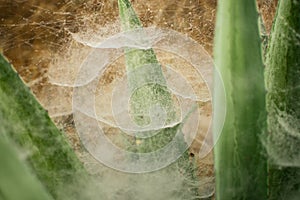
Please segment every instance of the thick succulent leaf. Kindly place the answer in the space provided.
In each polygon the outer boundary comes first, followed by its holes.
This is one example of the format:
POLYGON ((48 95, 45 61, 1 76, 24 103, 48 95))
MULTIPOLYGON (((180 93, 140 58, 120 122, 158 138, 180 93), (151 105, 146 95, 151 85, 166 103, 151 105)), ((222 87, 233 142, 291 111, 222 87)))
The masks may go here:
MULTIPOLYGON (((227 111, 224 126, 220 137, 215 137, 217 143, 214 149, 215 156, 216 188, 216 198, 220 200, 225 199, 266 199, 267 195, 267 166, 260 137, 264 133, 266 117, 265 100, 265 89, 264 85, 262 56, 258 20, 258 14, 255 0, 238 1, 230 0, 218 0, 216 33, 214 52, 216 68, 223 80, 226 94, 226 107, 227 111)), ((214 107, 214 127, 219 127, 218 113, 223 111, 218 105, 223 105, 222 98, 218 98, 221 92, 218 85, 222 84, 216 78, 213 101, 214 107)))
POLYGON ((69 184, 76 180, 78 174, 85 174, 85 170, 73 151, 66 138, 58 129, 49 117, 47 111, 43 109, 30 90, 15 71, 6 59, 0 54, 0 113, 1 129, 0 136, 12 138, 21 149, 28 154, 28 161, 33 171, 54 197, 57 195, 57 190, 62 189, 64 185, 69 184))

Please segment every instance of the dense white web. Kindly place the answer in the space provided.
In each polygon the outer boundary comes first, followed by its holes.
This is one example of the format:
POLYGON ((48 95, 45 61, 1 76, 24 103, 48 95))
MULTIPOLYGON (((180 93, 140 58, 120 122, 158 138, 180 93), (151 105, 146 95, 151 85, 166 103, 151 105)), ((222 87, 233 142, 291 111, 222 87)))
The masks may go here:
MULTIPOLYGON (((74 88, 92 83, 96 84, 93 94, 98 103, 94 112, 83 106, 76 105, 76 109, 98 121, 97 127, 102 124, 105 135, 116 146, 124 148, 123 140, 116 136, 121 130, 131 132, 128 117, 121 117, 118 121, 126 124, 117 123, 113 111, 113 107, 118 111, 127 111, 128 107, 121 107, 128 97, 121 95, 126 81, 124 59, 121 48, 129 44, 140 49, 147 49, 157 43, 163 36, 159 33, 148 39, 148 43, 133 43, 136 37, 131 34, 122 35, 131 41, 115 35, 121 32, 118 17, 117 1, 103 0, 62 0, 54 2, 43 0, 0 0, 0 50, 9 58, 25 81, 32 89, 38 99, 57 123, 69 136, 74 146, 89 172, 100 178, 90 182, 84 194, 95 199, 101 194, 104 199, 144 199, 149 196, 156 199, 190 199, 205 198, 211 196, 214 191, 214 181, 212 156, 210 152, 212 145, 212 138, 207 137, 211 118, 211 100, 208 87, 200 73, 184 58, 191 56, 193 49, 186 46, 187 51, 181 51, 179 56, 177 52, 167 52, 158 47, 155 51, 162 66, 170 90, 177 95, 177 104, 182 103, 180 118, 169 126, 182 122, 183 118, 189 113, 191 102, 196 103, 199 114, 199 121, 204 123, 197 124, 198 132, 192 138, 184 138, 192 145, 189 149, 196 165, 193 170, 197 171, 199 181, 196 185, 190 182, 188 187, 182 185, 188 180, 180 173, 175 177, 168 176, 168 171, 163 171, 159 174, 139 175, 135 176, 114 171, 102 165, 80 146, 74 125, 69 120, 74 115, 73 100, 74 88), (97 49, 120 48, 118 57, 112 63, 109 59, 115 54, 107 50, 90 57, 97 49), (180 192, 200 186, 199 196, 183 196, 180 192), (89 62, 84 75, 78 76, 83 62, 89 62), (109 64, 105 70, 99 69, 99 63, 109 64), (114 99, 119 106, 114 107, 110 104, 114 99), (116 37, 113 43, 106 38, 116 37), (118 92, 113 92, 115 87, 118 92), (97 79, 98 75, 102 77, 97 79)), ((186 0, 177 2, 171 1, 131 1, 144 25, 175 30, 193 39, 203 46, 207 52, 212 53, 212 42, 216 1, 194 1, 186 0)), ((274 6, 274 1, 264 0, 261 5, 265 23, 272 18, 269 12, 274 6)), ((159 121, 152 128, 163 128, 159 121)), ((62 189, 62 200, 68 194, 62 189)), ((269 22, 266 30, 270 30, 269 22)), ((75 188, 69 188, 70 193, 75 188)))

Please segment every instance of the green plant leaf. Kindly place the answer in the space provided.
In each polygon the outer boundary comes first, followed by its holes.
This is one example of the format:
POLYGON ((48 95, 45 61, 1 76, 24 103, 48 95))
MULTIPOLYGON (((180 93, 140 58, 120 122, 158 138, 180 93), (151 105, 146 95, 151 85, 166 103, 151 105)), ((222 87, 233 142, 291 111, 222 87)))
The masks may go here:
MULTIPOLYGON (((163 74, 162 69, 153 49, 131 48, 127 47, 125 50, 125 62, 128 81, 128 85, 132 93, 130 103, 131 114, 135 122, 141 126, 146 125, 151 121, 147 114, 153 106, 160 105, 167 113, 166 115, 167 123, 176 120, 176 113, 171 93, 167 87, 165 78, 163 74), (150 84, 142 85, 137 85, 140 79, 146 80, 150 84)), ((182 181, 181 177, 183 174, 186 183, 178 190, 185 191, 178 195, 188 199, 194 198, 198 198, 198 190, 200 186, 197 181, 196 167, 189 159, 189 154, 186 150, 181 157, 173 164, 155 173, 159 176, 166 176, 167 181, 171 175, 177 182, 182 181)), ((167 145, 174 137, 181 127, 181 123, 176 126, 162 129, 154 136, 144 139, 140 139, 140 143, 136 147, 136 152, 142 153, 155 151, 167 145)), ((120 17, 123 31, 136 31, 141 33, 141 37, 135 39, 142 40, 143 38, 142 25, 128 0, 118 0, 119 6, 120 17)), ((181 132, 177 143, 178 149, 174 148, 174 151, 179 151, 188 147, 181 132)))
POLYGON ((81 163, 76 156, 68 142, 66 137, 61 133, 50 119, 46 110, 45 111, 33 95, 30 90, 21 79, 8 62, 1 54, 0 56, 0 114, 1 128, 0 137, 11 137, 23 151, 28 153, 28 161, 32 169, 51 194, 56 198, 58 190, 62 190, 64 186, 76 181, 76 180, 80 174, 80 177, 85 177, 86 173, 81 163))
MULTIPOLYGON (((236 1, 232 0, 219 0, 217 10, 217 19, 214 52, 216 68, 223 80, 226 94, 226 107, 227 111, 224 126, 221 134, 219 138, 215 134, 216 145, 214 149, 216 180, 216 199, 220 200, 257 199, 267 199, 267 165, 260 139, 265 130, 266 113, 265 102, 265 91, 263 73, 263 67, 261 47, 261 41, 258 22, 258 14, 255 0, 236 1)), ((218 85, 223 84, 215 81, 213 104, 215 108, 214 113, 213 126, 218 127, 220 122, 218 118, 219 109, 218 105, 223 105, 222 98, 217 98, 220 93, 218 85)))
MULTIPOLYGON (((51 200, 52 198, 46 191, 40 182, 31 174, 29 169, 21 161, 18 157, 18 155, 14 148, 14 145, 5 138, 2 137, 0 141, 0 158, 1 162, 0 169, 0 199, 3 200, 41 200, 39 199, 47 200, 51 200)), ((2 133, 3 127, 0 127, 2 133)))
POLYGON ((268 135, 266 143, 266 147, 270 158, 269 176, 270 199, 295 199, 299 198, 300 192, 300 78, 300 23, 300 0, 284 0, 279 2, 276 17, 274 22, 266 60, 266 78, 267 92, 268 128, 268 135))

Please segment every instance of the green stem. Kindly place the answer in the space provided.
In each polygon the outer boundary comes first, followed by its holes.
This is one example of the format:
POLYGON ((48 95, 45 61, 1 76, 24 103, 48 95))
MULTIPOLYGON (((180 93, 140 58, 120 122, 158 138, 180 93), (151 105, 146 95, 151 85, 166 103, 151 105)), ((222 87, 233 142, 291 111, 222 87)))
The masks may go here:
POLYGON ((300 55, 300 4, 300 0, 284 0, 279 2, 276 18, 272 29, 266 61, 266 83, 268 92, 267 97, 268 123, 268 138, 267 149, 271 159, 269 174, 270 199, 292 199, 300 195, 300 104, 300 55))
MULTIPOLYGON (((263 149, 260 138, 265 129, 266 114, 265 103, 265 94, 261 45, 258 21, 258 14, 255 0, 245 0, 241 1, 229 0, 219 0, 218 2, 216 31, 214 52, 216 68, 220 73, 223 80, 226 94, 226 107, 227 111, 224 126, 221 135, 217 139, 217 133, 214 133, 217 143, 214 149, 215 159, 216 187, 216 197, 218 200, 251 199, 267 199, 267 168, 266 159, 263 155, 263 149)), ((224 104, 218 96, 220 94, 219 87, 215 87, 213 103, 215 108, 214 113, 214 127, 218 127, 220 122, 218 120, 219 105, 224 104)), ((215 86, 223 83, 215 82, 215 86)))

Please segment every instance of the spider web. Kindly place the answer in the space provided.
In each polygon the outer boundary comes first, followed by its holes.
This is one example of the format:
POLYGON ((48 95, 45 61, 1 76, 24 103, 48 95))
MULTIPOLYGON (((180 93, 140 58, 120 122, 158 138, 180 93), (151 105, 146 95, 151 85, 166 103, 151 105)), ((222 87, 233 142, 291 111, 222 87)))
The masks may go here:
MULTIPOLYGON (((120 26, 118 15, 117 1, 103 0, 61 0, 54 3, 44 0, 0 0, 0 49, 10 60, 19 73, 57 124, 68 136, 74 148, 90 173, 95 175, 96 179, 87 184, 85 195, 93 199, 97 199, 101 193, 103 199, 147 199, 144 197, 151 197, 151 199, 182 199, 177 189, 183 187, 184 177, 176 177, 183 181, 174 181, 174 178, 165 179, 167 171, 163 171, 160 178, 154 175, 140 175, 140 183, 149 181, 147 185, 137 184, 129 186, 127 181, 132 176, 106 168, 93 158, 81 145, 74 126, 72 111, 73 84, 79 71, 80 65, 91 52, 94 44, 100 43, 107 38, 120 32, 120 26), (154 187, 147 189, 148 184, 154 187)), ((149 1, 133 0, 132 3, 145 27, 154 26, 171 29, 187 35, 202 45, 208 53, 212 54, 212 43, 214 28, 214 23, 216 0, 198 1, 149 1)), ((203 141, 203 136, 196 138, 189 150, 192 159, 196 158, 196 170, 201 181, 200 195, 192 198, 206 198, 212 195, 214 191, 213 161, 211 153, 204 158, 198 159, 198 154, 203 141)), ((97 95, 103 95, 117 79, 124 75, 124 69, 115 70, 111 67, 107 69, 99 83, 100 88, 97 95)), ((266 27, 266 33, 270 32, 276 1, 271 0, 260 0, 259 4, 266 27)), ((199 102, 203 118, 208 121, 211 117, 211 102, 207 96, 207 100, 199 102)), ((106 135, 117 145, 122 145, 122 141, 112 133, 117 133, 116 127, 105 126, 105 130, 110 133, 106 135)), ((76 186, 72 186, 67 190, 62 189, 61 199, 67 199, 68 195, 67 191, 72 192, 76 186)), ((169 63, 168 56, 173 56, 162 52, 160 58, 162 62, 169 63)), ((202 129, 208 129, 208 125, 204 124, 202 129)), ((207 94, 197 94, 202 97, 207 94)), ((178 58, 178 62, 184 62, 178 58)), ((199 84, 196 80, 195 85, 199 84)))

